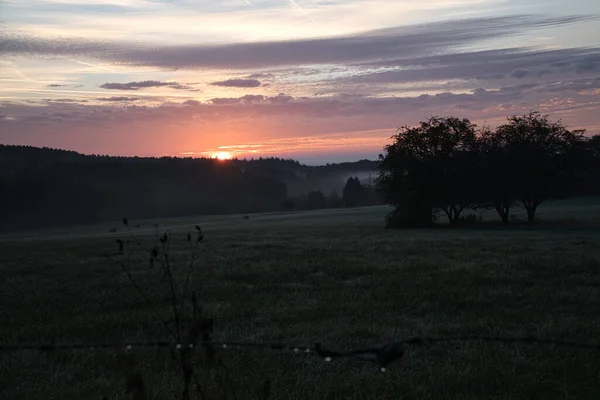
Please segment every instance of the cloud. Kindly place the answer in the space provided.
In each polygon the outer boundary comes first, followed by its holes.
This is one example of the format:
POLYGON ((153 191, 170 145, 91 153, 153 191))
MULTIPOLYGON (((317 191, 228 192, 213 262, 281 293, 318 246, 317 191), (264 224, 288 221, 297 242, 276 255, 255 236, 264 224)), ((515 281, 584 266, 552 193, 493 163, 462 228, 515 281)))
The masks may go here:
POLYGON ((335 143, 343 143, 332 133, 341 132, 380 130, 369 138, 360 135, 347 149, 371 149, 378 152, 392 134, 396 126, 415 123, 431 114, 465 116, 480 124, 486 121, 492 125, 503 122, 506 115, 540 108, 557 118, 562 118, 571 128, 599 128, 596 111, 600 105, 600 78, 583 78, 547 82, 523 82, 494 89, 481 87, 463 93, 450 91, 433 94, 394 96, 331 96, 307 97, 282 94, 269 96, 247 94, 236 98, 216 98, 204 101, 188 100, 177 103, 169 101, 157 106, 141 106, 130 103, 84 104, 69 103, 45 105, 3 104, 0 128, 7 143, 34 143, 44 145, 54 140, 54 146, 69 148, 69 143, 78 143, 90 152, 117 152, 131 154, 159 154, 163 152, 203 151, 220 146, 240 144, 267 144, 278 154, 310 148, 316 137, 326 141, 335 149, 335 143), (287 144, 279 149, 271 146, 272 142, 281 139, 287 144), (164 131, 169 131, 181 139, 174 143, 164 131), (298 138, 297 146, 287 143, 293 137, 298 138), (201 147, 190 148, 190 143, 202 143, 201 147), (562 98, 571 99, 567 101, 555 100, 562 98), (85 136, 86 140, 73 140, 85 136))
MULTIPOLYGON (((0 130, 7 141, 28 141, 45 144, 54 139, 88 148, 95 152, 105 149, 134 154, 203 150, 239 143, 269 143, 270 149, 279 148, 269 141, 282 140, 282 149, 314 142, 316 136, 340 132, 378 130, 377 146, 386 141, 398 125, 415 123, 431 114, 467 116, 479 123, 541 107, 576 126, 597 126, 600 97, 600 42, 572 38, 573 24, 596 20, 597 16, 553 18, 527 15, 512 15, 500 17, 459 19, 359 32, 360 24, 350 33, 318 36, 312 30, 299 40, 273 39, 306 34, 297 30, 261 35, 262 41, 250 36, 236 43, 191 35, 177 40, 154 34, 136 36, 156 42, 131 42, 128 36, 109 35, 93 40, 77 37, 43 37, 12 29, 13 25, 0 25, 0 61, 2 67, 9 66, 8 72, 2 74, 7 87, 2 90, 0 130), (101 89, 85 86, 86 90, 50 90, 64 82, 97 82, 101 89), (206 93, 198 96, 183 91, 196 91, 201 84, 206 93), (534 32, 549 27, 564 27, 551 32, 534 32), (40 101, 50 96, 77 98, 40 101), (147 102, 146 92, 161 92, 147 102), (77 104, 80 97, 91 100, 87 105, 77 104), (576 43, 589 47, 559 48, 576 43), (573 117, 561 115, 568 108, 573 117)), ((311 7, 318 8, 323 4, 348 4, 341 0, 316 1, 311 7)), ((328 136, 327 147, 336 148, 340 137, 328 136)), ((28 26, 34 32, 51 32, 45 28, 28 26)), ((365 7, 360 0, 354 1, 357 10, 365 7)), ((359 136, 351 146, 362 147, 359 136)), ((410 0, 433 10, 435 6, 410 0)), ((315 21, 326 25, 315 13, 315 21)))
MULTIPOLYGON (((507 49, 476 51, 467 51, 451 54, 393 60, 379 63, 382 68, 378 69, 366 69, 362 73, 345 76, 331 80, 330 88, 343 88, 344 85, 405 83, 414 85, 419 82, 427 82, 460 80, 465 81, 499 81, 507 78, 516 79, 521 79, 529 77, 541 77, 554 74, 583 73, 576 67, 585 60, 589 60, 600 56, 600 48, 541 50, 529 48, 513 48, 507 49), (570 70, 552 70, 552 65, 559 61, 570 66, 570 70)), ((586 73, 595 72, 589 69, 586 73)))
POLYGON ((543 86, 541 89, 545 92, 555 93, 560 92, 570 92, 589 91, 593 91, 600 88, 600 77, 594 77, 596 78, 575 79, 558 81, 543 86))
POLYGON ((160 87, 166 87, 179 90, 188 90, 195 91, 191 86, 185 85, 175 82, 163 82, 151 80, 146 81, 135 82, 121 83, 105 83, 99 86, 102 88, 109 90, 113 90, 134 91, 145 88, 160 87))
MULTIPOLYGON (((283 93, 279 93, 278 95, 274 96, 252 95, 245 95, 241 97, 235 98, 214 98, 210 100, 211 103, 216 105, 239 104, 284 104, 294 100, 294 97, 287 95, 283 93)), ((194 101, 187 101, 183 104, 196 105, 201 103, 194 101)))
POLYGON ((112 102, 117 102, 132 101, 136 101, 140 98, 136 97, 114 96, 112 97, 103 97, 97 98, 95 99, 99 101, 112 102))
POLYGON ((274 74, 270 73, 253 73, 248 76, 248 79, 255 79, 266 78, 274 76, 274 74))
POLYGON ((59 56, 78 55, 95 58, 121 65, 159 67, 168 69, 199 68, 247 69, 256 68, 324 64, 366 63, 374 65, 391 60, 408 59, 434 53, 442 54, 450 49, 492 39, 518 34, 535 29, 564 26, 580 22, 597 20, 597 16, 542 17, 527 15, 510 15, 501 17, 477 18, 428 23, 419 25, 383 29, 357 34, 327 38, 210 45, 200 44, 157 46, 134 43, 83 40, 78 38, 58 38, 48 39, 4 29, 0 38, 0 54, 15 55, 59 56))
POLYGON ((70 85, 60 84, 50 84, 45 86, 49 87, 53 87, 51 88, 60 87, 66 87, 70 85))
POLYGON ((240 103, 242 100, 239 98, 214 98, 210 100, 212 104, 218 105, 222 105, 235 104, 240 103))
POLYGON ((531 82, 533 83, 526 83, 518 85, 504 87, 500 87, 499 92, 507 93, 506 92, 512 93, 516 93, 514 92, 520 93, 542 86, 541 84, 531 82))
POLYGON ((213 82, 209 85, 216 86, 228 87, 249 88, 257 87, 261 86, 261 81, 254 79, 230 79, 222 81, 213 82))
POLYGON ((266 96, 258 95, 246 95, 240 98, 245 102, 248 103, 252 103, 264 101, 265 97, 266 96))
POLYGON ((62 98, 52 99, 48 98, 46 99, 42 99, 43 101, 48 102, 67 103, 87 103, 88 101, 89 100, 81 99, 66 98, 62 98))
POLYGON ((480 18, 458 21, 437 22, 415 26, 383 29, 350 36, 306 40, 234 44, 215 46, 192 45, 163 47, 140 50, 126 50, 109 57, 117 61, 133 65, 157 66, 167 68, 191 68, 195 67, 216 68, 233 68, 238 69, 295 65, 346 63, 378 63, 382 60, 404 59, 425 54, 444 52, 453 47, 466 45, 484 40, 518 33, 536 28, 565 25, 596 18, 579 16, 560 18, 542 18, 524 15, 493 18, 480 18))
POLYGON ((495 80, 504 78, 507 75, 503 73, 492 73, 490 74, 484 74, 476 75, 474 78, 474 79, 479 80, 495 80))
POLYGON ((513 70, 510 76, 513 78, 521 79, 531 74, 531 71, 527 69, 517 69, 513 70))
POLYGON ((292 96, 285 95, 284 93, 280 93, 276 96, 266 98, 269 102, 274 103, 287 103, 294 99, 293 98, 292 96))

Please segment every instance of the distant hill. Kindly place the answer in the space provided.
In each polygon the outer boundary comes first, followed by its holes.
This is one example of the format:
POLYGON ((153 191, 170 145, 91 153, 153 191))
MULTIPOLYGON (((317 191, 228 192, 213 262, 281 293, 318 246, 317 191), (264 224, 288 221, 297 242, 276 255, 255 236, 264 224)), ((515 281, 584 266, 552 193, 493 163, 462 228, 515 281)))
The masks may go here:
POLYGON ((0 209, 0 231, 12 231, 22 229, 88 223, 119 219, 125 216, 132 218, 150 218, 201 214, 246 213, 280 210, 282 203, 291 197, 303 196, 312 191, 319 190, 326 194, 336 191, 340 193, 349 176, 372 177, 377 176, 377 162, 368 160, 319 166, 307 166, 291 159, 269 158, 222 161, 204 158, 150 157, 120 157, 100 155, 87 155, 59 149, 0 145, 0 209))

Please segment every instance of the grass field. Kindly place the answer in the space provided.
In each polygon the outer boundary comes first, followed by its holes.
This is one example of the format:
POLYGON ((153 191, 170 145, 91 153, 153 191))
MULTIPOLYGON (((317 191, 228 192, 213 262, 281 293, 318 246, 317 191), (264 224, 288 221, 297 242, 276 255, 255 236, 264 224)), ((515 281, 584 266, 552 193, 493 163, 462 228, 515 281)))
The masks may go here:
MULTIPOLYGON (((216 318, 215 340, 289 341, 310 344, 316 341, 337 349, 367 346, 418 335, 517 335, 522 334, 597 342, 600 338, 600 202, 597 198, 546 204, 539 209, 541 222, 528 229, 489 226, 465 229, 383 230, 384 207, 299 213, 252 215, 248 221, 239 216, 184 218, 161 221, 161 230, 168 227, 183 239, 196 223, 201 225, 206 236, 191 283, 206 310, 216 318)), ((348 359, 326 363, 316 357, 286 353, 222 350, 221 355, 245 394, 268 376, 273 380, 272 399, 600 399, 600 354, 551 346, 474 343, 462 345, 437 345, 410 353, 383 374, 370 364, 348 359)), ((152 310, 168 310, 167 293, 153 288, 152 304, 146 304, 133 290, 111 257, 116 250, 115 238, 127 237, 118 224, 101 225, 0 236, 0 344, 57 341, 70 343, 108 340, 115 330, 128 340, 159 339, 164 333, 152 310), (119 226, 118 233, 107 232, 112 226, 119 226)), ((105 350, 81 350, 43 354, 35 352, 0 353, 0 399, 124 399, 124 378, 117 370, 114 354, 105 350)), ((166 350, 134 350, 153 398, 175 399, 176 369, 166 350)), ((136 278, 151 282, 147 260, 134 256, 136 278)), ((136 232, 150 241, 153 229, 143 220, 136 232)), ((185 255, 184 242, 174 247, 176 258, 185 255)))

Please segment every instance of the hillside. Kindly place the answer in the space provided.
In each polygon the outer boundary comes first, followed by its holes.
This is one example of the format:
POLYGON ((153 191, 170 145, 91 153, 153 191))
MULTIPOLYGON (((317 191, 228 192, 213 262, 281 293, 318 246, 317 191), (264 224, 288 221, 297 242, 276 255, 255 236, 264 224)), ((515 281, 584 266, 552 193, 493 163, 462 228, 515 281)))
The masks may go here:
POLYGON ((146 157, 120 157, 97 155, 84 155, 77 152, 46 148, 0 145, 0 219, 0 231, 11 231, 31 228, 88 223, 119 219, 125 215, 135 218, 150 218, 205 214, 248 213, 281 210, 282 203, 291 197, 303 196, 314 190, 320 190, 325 194, 341 191, 348 177, 376 175, 377 161, 362 160, 354 163, 330 164, 315 167, 303 165, 296 161, 273 158, 222 161, 204 158, 146 157))

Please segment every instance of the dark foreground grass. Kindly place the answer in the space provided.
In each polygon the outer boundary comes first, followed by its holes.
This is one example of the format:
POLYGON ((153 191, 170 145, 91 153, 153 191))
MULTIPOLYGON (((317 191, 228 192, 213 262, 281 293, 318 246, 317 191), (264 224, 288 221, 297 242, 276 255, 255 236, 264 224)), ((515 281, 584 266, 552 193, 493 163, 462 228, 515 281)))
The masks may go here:
MULTIPOLYGON (((204 219, 205 240, 192 285, 207 311, 216 318, 215 340, 289 341, 310 344, 319 340, 324 346, 342 349, 372 345, 418 335, 530 335, 597 342, 600 338, 600 231, 590 228, 598 207, 591 203, 587 209, 584 205, 555 205, 553 211, 589 220, 583 229, 546 229, 543 223, 530 230, 486 229, 384 231, 382 208, 274 216, 254 216, 249 220, 233 217, 204 219)), ((384 375, 371 365, 347 359, 326 363, 314 356, 259 351, 221 350, 243 399, 268 376, 273 381, 272 399, 511 399, 555 398, 600 399, 600 354, 542 345, 471 343, 463 345, 439 345, 409 353, 403 361, 392 365, 384 375)), ((47 240, 31 240, 0 243, 0 343, 107 341, 115 331, 128 340, 152 340, 165 336, 151 309, 168 310, 167 293, 158 289, 156 274, 151 274, 146 260, 132 255, 137 279, 154 286, 151 306, 139 298, 110 257, 116 249, 115 235, 96 236, 69 235, 47 240)), ((44 354, 33 352, 0 353, 0 398, 7 399, 124 399, 124 381, 112 352, 104 350, 79 350, 44 354)), ((179 399, 177 367, 166 350, 134 350, 153 398, 179 399)), ((185 228, 203 220, 188 220, 174 230, 184 238, 185 228)), ((176 250, 177 256, 185 255, 183 240, 176 250)))

